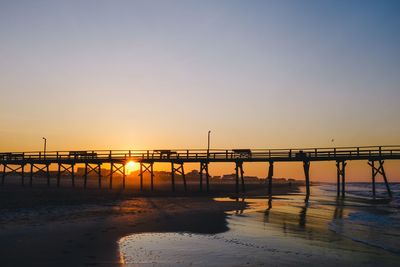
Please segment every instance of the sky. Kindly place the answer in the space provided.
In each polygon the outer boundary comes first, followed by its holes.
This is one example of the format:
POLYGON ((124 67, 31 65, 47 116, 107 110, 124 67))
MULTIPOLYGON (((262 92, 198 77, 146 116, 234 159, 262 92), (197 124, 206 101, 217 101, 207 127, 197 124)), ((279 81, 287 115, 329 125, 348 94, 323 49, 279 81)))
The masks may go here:
MULTIPOLYGON (((279 148, 378 145, 400 144, 400 125, 398 121, 400 93, 400 1, 327 1, 254 1, 171 1, 107 1, 97 0, 75 1, 0 1, 0 151, 42 150, 42 136, 48 138, 48 150, 110 149, 206 148, 207 132, 211 130, 211 148, 279 148)), ((312 179, 332 179, 336 174, 332 163, 316 167, 311 172, 312 179)), ((286 164, 277 175, 302 177, 301 167, 286 164)), ((371 176, 366 163, 355 163, 353 179, 371 176)), ((388 167, 393 180, 400 180, 400 167, 391 162, 388 167)), ((248 166, 249 174, 266 175, 266 166, 248 166)), ((211 167, 215 175, 233 171, 232 166, 211 167)))

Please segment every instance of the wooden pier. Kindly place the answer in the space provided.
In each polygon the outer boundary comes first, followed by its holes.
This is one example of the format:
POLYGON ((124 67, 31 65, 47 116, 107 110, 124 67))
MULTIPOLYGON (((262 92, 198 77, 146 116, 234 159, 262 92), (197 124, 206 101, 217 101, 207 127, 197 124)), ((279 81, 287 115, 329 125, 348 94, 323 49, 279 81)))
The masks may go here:
POLYGON ((122 187, 126 188, 126 180, 125 167, 128 162, 133 161, 139 163, 140 190, 143 190, 143 176, 146 172, 150 173, 150 190, 154 191, 154 163, 169 163, 171 167, 171 190, 175 192, 175 175, 181 175, 185 192, 187 188, 184 167, 184 163, 199 163, 199 190, 203 192, 203 177, 206 183, 205 191, 210 192, 209 171, 209 163, 230 162, 235 164, 236 181, 235 188, 235 193, 245 192, 245 185, 243 163, 248 162, 265 162, 268 170, 268 193, 272 193, 274 169, 274 162, 298 162, 303 164, 306 188, 306 194, 310 195, 310 176, 311 162, 324 161, 332 161, 336 163, 337 173, 337 195, 345 196, 346 174, 346 166, 348 161, 366 161, 371 168, 372 196, 376 197, 376 176, 381 175, 386 186, 388 197, 392 195, 384 167, 384 160, 400 160, 400 146, 366 146, 364 147, 346 147, 291 149, 228 149, 158 150, 123 150, 65 151, 33 152, 6 152, 0 153, 1 185, 5 184, 6 177, 11 174, 17 174, 21 176, 21 185, 25 185, 25 169, 29 166, 29 186, 33 186, 33 177, 41 172, 47 179, 47 185, 50 186, 50 165, 57 165, 57 186, 60 186, 60 176, 65 173, 70 174, 72 187, 75 187, 75 168, 77 164, 84 165, 83 188, 87 188, 87 178, 90 173, 95 173, 98 178, 98 188, 102 187, 102 165, 108 165, 110 169, 109 178, 109 188, 113 188, 113 175, 117 173, 122 174, 122 187))

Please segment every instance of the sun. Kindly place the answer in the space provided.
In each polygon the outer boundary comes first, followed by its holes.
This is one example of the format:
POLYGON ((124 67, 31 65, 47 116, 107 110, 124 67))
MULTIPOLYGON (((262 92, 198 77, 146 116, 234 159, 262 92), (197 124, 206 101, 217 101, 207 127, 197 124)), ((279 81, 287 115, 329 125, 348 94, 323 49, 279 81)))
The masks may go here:
POLYGON ((131 160, 132 161, 128 161, 125 166, 126 170, 126 171, 128 174, 139 169, 139 165, 138 163, 131 160))

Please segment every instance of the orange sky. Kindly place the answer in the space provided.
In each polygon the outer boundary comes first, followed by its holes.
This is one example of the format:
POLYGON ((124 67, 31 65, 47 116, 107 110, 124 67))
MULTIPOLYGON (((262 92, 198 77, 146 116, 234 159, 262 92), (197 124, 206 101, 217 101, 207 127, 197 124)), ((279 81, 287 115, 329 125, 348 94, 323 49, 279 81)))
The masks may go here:
MULTIPOLYGON (((57 2, 43 0, 39 9, 35 1, 0 3, 0 151, 42 150, 42 136, 48 138, 48 150, 145 149, 195 149, 207 147, 207 131, 212 130, 211 147, 217 149, 252 148, 289 148, 345 146, 379 146, 400 144, 399 104, 400 66, 399 4, 371 3, 367 5, 351 5, 344 1, 298 3, 282 1, 161 1, 156 4, 151 1, 107 1, 95 5, 91 1, 57 2)), ((335 162, 311 164, 311 178, 331 181, 336 178, 335 162)), ((371 172, 366 162, 350 162, 347 173, 350 181, 369 179, 371 172)), ((300 164, 277 164, 275 176, 302 178, 303 173, 300 164)), ((245 164, 245 172, 249 175, 266 176, 266 164, 245 164)), ((400 181, 400 166, 387 161, 387 172, 390 181, 400 181)), ((211 164, 211 174, 233 173, 234 165, 211 164)))

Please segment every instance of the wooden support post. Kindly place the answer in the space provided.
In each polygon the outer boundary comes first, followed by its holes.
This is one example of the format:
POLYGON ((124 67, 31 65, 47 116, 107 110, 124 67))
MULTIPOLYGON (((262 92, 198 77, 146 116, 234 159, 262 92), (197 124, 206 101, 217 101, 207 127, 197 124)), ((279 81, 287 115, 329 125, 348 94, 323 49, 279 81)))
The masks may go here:
POLYGON ((235 170, 236 177, 235 190, 236 194, 239 194, 239 163, 240 162, 236 161, 236 165, 235 170))
POLYGON ((338 161, 336 162, 337 172, 337 196, 340 196, 340 179, 341 175, 340 170, 340 162, 338 161))
POLYGON ((184 171, 183 162, 181 162, 175 163, 181 165, 177 168, 175 168, 174 163, 175 162, 171 162, 171 175, 172 189, 173 193, 175 190, 175 174, 177 173, 181 175, 183 180, 184 190, 187 191, 187 187, 185 174, 184 171))
POLYGON ((303 161, 303 166, 305 175, 306 185, 306 195, 309 196, 310 194, 310 183, 309 179, 310 179, 309 174, 310 162, 308 160, 304 160, 306 161, 303 161))
POLYGON ((372 176, 373 194, 374 199, 376 195, 375 188, 375 177, 376 177, 378 173, 382 175, 389 197, 392 198, 392 193, 388 182, 384 168, 384 161, 380 159, 379 161, 378 159, 379 167, 377 168, 375 167, 374 160, 369 160, 371 161, 367 163, 371 166, 372 170, 372 176))
POLYGON ((25 164, 23 164, 25 163, 21 164, 21 184, 23 187, 25 182, 24 181, 25 177, 24 168, 25 164))
POLYGON ((1 184, 3 187, 4 183, 6 174, 6 165, 8 164, 3 164, 3 170, 1 184))
POLYGON ((125 167, 126 169, 125 164, 123 164, 123 189, 125 189, 126 178, 125 169, 125 167))
POLYGON ((344 183, 346 183, 345 168, 346 163, 344 162, 342 162, 342 185, 341 183, 342 189, 342 196, 344 197, 346 193, 345 188, 346 184, 344 183))
POLYGON ((345 168, 347 164, 344 160, 339 160, 336 162, 337 172, 337 196, 341 195, 340 194, 340 177, 342 180, 342 196, 345 196, 345 168))
POLYGON ((49 165, 51 164, 46 164, 46 170, 47 184, 48 188, 50 185, 50 176, 49 165))
POLYGON ((33 185, 33 163, 31 163, 30 170, 30 187, 34 186, 33 185))
POLYGON ((171 179, 172 191, 175 192, 175 173, 174 162, 171 162, 171 179))
POLYGON ((98 164, 98 186, 100 190, 102 187, 102 183, 101 168, 101 164, 98 164))
POLYGON ((71 163, 69 167, 68 168, 68 164, 66 164, 58 163, 57 178, 57 187, 60 187, 60 182, 61 176, 64 172, 68 172, 71 176, 71 182, 73 189, 75 186, 75 176, 74 167, 74 163, 71 163))
POLYGON ((153 166, 154 162, 144 163, 146 162, 140 162, 140 169, 139 173, 140 181, 140 191, 143 191, 144 181, 144 176, 146 172, 149 172, 150 174, 150 190, 153 191, 154 189, 154 173, 153 166))
POLYGON ((206 191, 208 192, 210 191, 210 187, 209 178, 210 177, 209 172, 209 168, 208 170, 209 163, 207 162, 205 166, 206 176, 206 191))
POLYGON ((71 172, 72 186, 74 189, 75 185, 75 177, 74 164, 71 164, 71 172))
POLYGON ((268 177, 268 193, 270 197, 272 194, 272 184, 273 174, 274 164, 273 166, 274 162, 272 161, 269 162, 268 177))
POLYGON ((154 175, 153 162, 151 162, 150 165, 150 170, 151 182, 150 180, 151 184, 151 191, 154 191, 154 175))
POLYGON ((201 161, 200 164, 200 188, 199 188, 202 193, 203 189, 203 178, 204 170, 206 173, 206 191, 209 192, 209 177, 208 166, 209 162, 207 161, 208 162, 201 161))
POLYGON ((375 166, 375 162, 373 159, 370 163, 372 174, 372 190, 373 198, 377 197, 376 196, 376 181, 375 176, 376 178, 375 168, 376 170, 375 166))
MULTIPOLYGON (((113 183, 113 167, 114 165, 111 161, 110 165, 110 169, 109 182, 109 189, 112 189, 113 183)), ((111 156, 111 151, 110 154, 111 156)))
POLYGON ((61 169, 61 163, 58 163, 58 167, 57 178, 57 187, 60 187, 60 183, 61 169))
POLYGON ((202 192, 203 190, 203 164, 204 163, 200 162, 200 166, 199 179, 199 191, 202 192))
POLYGON ((181 169, 181 173, 183 181, 184 186, 184 190, 185 192, 187 191, 187 187, 186 178, 184 170, 184 165, 182 162, 180 168, 181 169))
POLYGON ((200 182, 199 186, 200 192, 203 192, 203 172, 205 168, 204 167, 205 162, 204 164, 204 162, 200 162, 200 168, 199 177, 200 175, 199 179, 200 178, 199 182, 200 182))
POLYGON ((140 180, 140 191, 143 191, 143 164, 144 163, 140 162, 140 174, 139 172, 140 180))
POLYGON ((391 199, 392 197, 392 195, 389 184, 387 180, 386 174, 383 166, 384 161, 383 160, 379 160, 379 163, 381 167, 381 173, 384 180, 387 191, 388 194, 391 199))
POLYGON ((240 169, 241 183, 242 189, 241 187, 243 194, 245 191, 245 185, 244 176, 243 163, 240 164, 240 169))
POLYGON ((84 189, 88 188, 87 187, 88 170, 88 163, 85 163, 84 178, 84 189))

